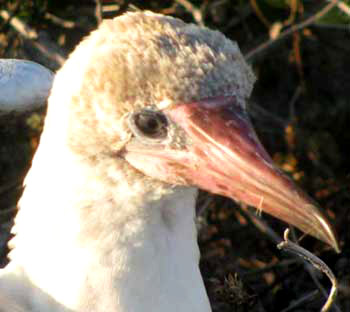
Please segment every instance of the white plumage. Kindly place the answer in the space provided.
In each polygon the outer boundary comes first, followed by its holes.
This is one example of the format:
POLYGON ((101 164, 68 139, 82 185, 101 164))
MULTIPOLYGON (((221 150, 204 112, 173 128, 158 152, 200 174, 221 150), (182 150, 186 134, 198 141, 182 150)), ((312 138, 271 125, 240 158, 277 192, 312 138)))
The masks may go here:
POLYGON ((0 306, 0 311, 14 311, 10 305, 17 305, 18 311, 131 312, 211 311, 198 266, 199 256, 194 219, 197 187, 244 201, 296 225, 337 248, 337 244, 330 226, 311 201, 274 167, 259 142, 245 114, 245 101, 252 89, 254 77, 235 44, 219 33, 168 17, 147 12, 127 14, 104 23, 77 47, 55 78, 42 137, 30 171, 25 181, 26 187, 20 202, 14 230, 16 235, 11 244, 11 262, 0 274, 0 299, 7 303, 0 306))
POLYGON ((0 115, 9 113, 10 112, 24 112, 32 110, 41 106, 45 103, 52 85, 54 75, 51 71, 36 63, 29 61, 10 59, 0 59, 0 115))

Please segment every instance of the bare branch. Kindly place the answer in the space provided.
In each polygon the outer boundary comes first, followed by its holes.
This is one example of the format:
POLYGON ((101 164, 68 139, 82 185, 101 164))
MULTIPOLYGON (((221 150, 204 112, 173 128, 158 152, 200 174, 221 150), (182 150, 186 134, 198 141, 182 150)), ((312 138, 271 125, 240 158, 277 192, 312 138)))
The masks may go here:
POLYGON ((100 0, 95 0, 96 5, 95 8, 95 15, 97 22, 98 25, 102 22, 103 18, 103 12, 102 5, 100 0))
POLYGON ((349 16, 350 16, 350 6, 348 5, 343 1, 339 1, 337 4, 337 7, 343 12, 349 16))
POLYGON ((271 39, 266 41, 262 44, 252 50, 245 55, 246 60, 249 61, 262 51, 265 50, 277 41, 285 38, 293 33, 302 29, 308 26, 325 15, 326 14, 333 8, 338 5, 339 1, 340 0, 332 0, 330 3, 325 6, 319 11, 299 24, 290 26, 289 28, 284 31, 277 37, 275 39, 271 39))
POLYGON ((185 9, 191 13, 194 19, 198 25, 203 26, 204 26, 204 22, 201 10, 196 8, 193 4, 186 0, 176 0, 176 2, 184 7, 185 9))
POLYGON ((289 229, 286 229, 284 233, 284 241, 283 241, 277 245, 278 249, 284 250, 294 254, 302 258, 308 262, 314 267, 324 273, 328 277, 332 284, 332 287, 330 293, 326 302, 322 308, 320 312, 328 312, 332 305, 333 305, 336 298, 338 288, 337 284, 337 280, 331 270, 323 261, 313 254, 300 246, 292 242, 288 239, 289 229))
POLYGON ((60 26, 61 27, 68 29, 72 29, 76 27, 76 23, 72 21, 68 21, 63 19, 48 12, 45 13, 45 18, 49 20, 53 23, 60 26))
POLYGON ((40 63, 52 69, 56 69, 63 65, 66 57, 62 49, 54 42, 49 39, 48 36, 42 36, 37 33, 35 29, 32 28, 17 17, 11 17, 8 11, 4 10, 0 10, 0 17, 10 24, 21 36, 29 46, 41 55, 40 63))

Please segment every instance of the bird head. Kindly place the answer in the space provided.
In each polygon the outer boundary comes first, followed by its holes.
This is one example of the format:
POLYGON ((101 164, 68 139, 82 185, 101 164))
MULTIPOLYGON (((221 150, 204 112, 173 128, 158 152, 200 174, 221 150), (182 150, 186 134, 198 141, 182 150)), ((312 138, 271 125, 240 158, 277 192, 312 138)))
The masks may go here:
POLYGON ((51 132, 50 140, 54 139, 52 132, 56 133, 56 144, 61 138, 72 153, 93 164, 107 158, 145 178, 171 185, 193 186, 243 202, 278 218, 327 243, 338 250, 337 242, 332 228, 315 203, 276 167, 259 141, 246 112, 246 101, 252 90, 255 79, 250 67, 246 64, 237 45, 218 32, 185 23, 177 19, 148 12, 127 13, 113 20, 106 21, 78 46, 55 79, 49 106, 46 124, 50 124, 50 129, 46 126, 44 133, 51 132), (64 123, 57 115, 66 115, 64 123))

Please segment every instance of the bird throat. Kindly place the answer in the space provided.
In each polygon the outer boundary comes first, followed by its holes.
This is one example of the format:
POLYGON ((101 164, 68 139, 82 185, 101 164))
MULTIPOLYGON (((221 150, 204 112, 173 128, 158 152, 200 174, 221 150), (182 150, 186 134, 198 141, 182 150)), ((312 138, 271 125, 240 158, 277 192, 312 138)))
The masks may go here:
POLYGON ((14 243, 15 248, 11 253, 12 265, 16 270, 20 269, 38 289, 45 289, 46 294, 37 294, 40 302, 57 302, 57 311, 128 311, 178 311, 192 307, 191 311, 211 311, 198 266, 199 256, 194 219, 197 190, 193 188, 171 186, 158 182, 153 185, 150 179, 143 180, 136 174, 134 183, 124 177, 133 175, 134 169, 111 170, 108 174, 87 169, 72 163, 70 174, 70 179, 63 173, 55 169, 48 171, 36 166, 38 162, 34 160, 32 171, 37 170, 35 174, 27 176, 30 181, 20 203, 21 208, 16 221, 17 233, 14 243), (32 196, 37 198, 35 207, 29 207, 26 203, 33 202, 32 196), (40 175, 41 179, 37 183, 31 179, 40 175), (61 191, 65 196, 59 197, 61 191))

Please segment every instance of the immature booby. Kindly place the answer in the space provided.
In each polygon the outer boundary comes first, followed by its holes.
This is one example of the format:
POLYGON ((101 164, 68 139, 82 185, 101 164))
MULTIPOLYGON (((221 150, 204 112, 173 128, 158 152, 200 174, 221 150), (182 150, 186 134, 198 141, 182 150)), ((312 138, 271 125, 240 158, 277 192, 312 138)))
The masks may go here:
POLYGON ((255 78, 236 45, 218 32, 185 23, 177 19, 148 12, 137 12, 106 21, 77 47, 55 78, 49 101, 43 134, 31 168, 25 180, 26 187, 20 202, 14 230, 16 236, 11 242, 11 262, 0 274, 0 309, 9 312, 11 303, 18 311, 129 312, 207 312, 211 310, 198 266, 199 256, 194 219, 197 187, 244 202, 294 225, 338 249, 332 229, 313 201, 276 168, 259 142, 246 113, 246 100, 250 95, 255 78))

